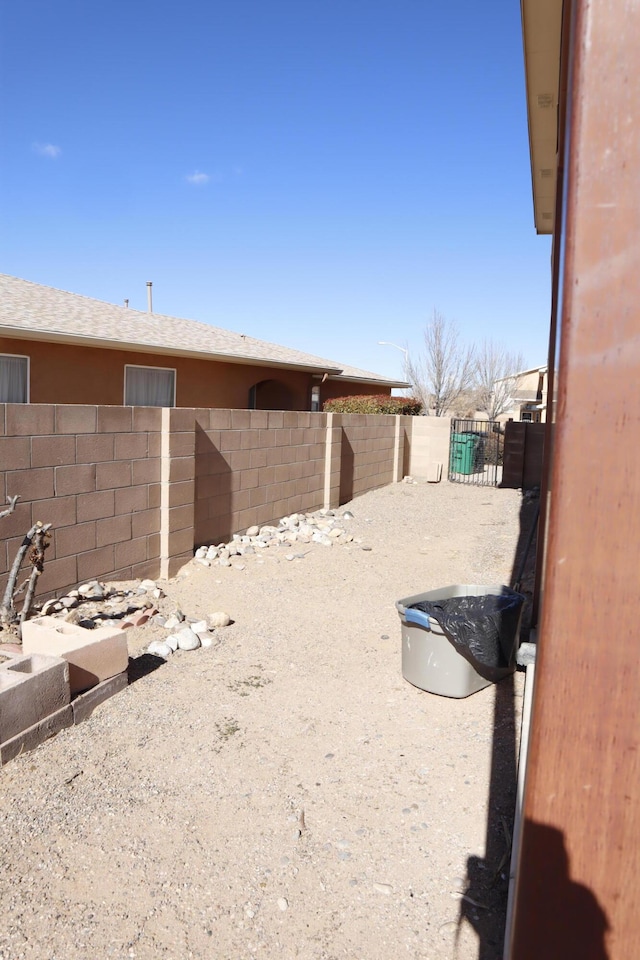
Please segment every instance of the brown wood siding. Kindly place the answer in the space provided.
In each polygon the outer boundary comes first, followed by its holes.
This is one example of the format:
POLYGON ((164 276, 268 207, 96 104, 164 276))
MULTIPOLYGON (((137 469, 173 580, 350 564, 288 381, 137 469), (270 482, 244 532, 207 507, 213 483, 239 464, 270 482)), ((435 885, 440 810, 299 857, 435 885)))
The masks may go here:
POLYGON ((637 655, 640 521, 640 243, 639 139, 636 121, 640 115, 639 6, 622 0, 603 3, 575 2, 568 140, 558 409, 553 456, 548 541, 517 892, 511 960, 635 960, 639 955, 640 927, 637 904, 637 877, 640 858, 640 659, 637 655))

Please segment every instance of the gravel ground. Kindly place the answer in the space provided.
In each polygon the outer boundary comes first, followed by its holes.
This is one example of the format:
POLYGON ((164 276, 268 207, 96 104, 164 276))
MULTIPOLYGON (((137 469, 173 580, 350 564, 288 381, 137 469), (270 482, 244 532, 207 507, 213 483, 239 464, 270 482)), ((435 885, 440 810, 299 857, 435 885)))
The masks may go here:
MULTIPOLYGON (((91 718, 4 767, 0 843, 0 960, 86 960, 96 958, 285 958, 379 960, 401 958, 501 958, 510 829, 513 814, 516 734, 522 703, 522 674, 459 701, 430 695, 403 681, 400 665, 400 622, 393 603, 399 598, 452 583, 510 582, 519 535, 520 494, 515 491, 444 484, 399 484, 362 496, 351 503, 353 544, 338 547, 306 546, 304 558, 286 562, 283 551, 248 560, 244 571, 191 565, 165 585, 165 606, 197 617, 227 609, 235 623, 218 631, 212 648, 177 653, 97 709, 91 718)), ((132 657, 166 630, 149 625, 127 631, 132 657)))

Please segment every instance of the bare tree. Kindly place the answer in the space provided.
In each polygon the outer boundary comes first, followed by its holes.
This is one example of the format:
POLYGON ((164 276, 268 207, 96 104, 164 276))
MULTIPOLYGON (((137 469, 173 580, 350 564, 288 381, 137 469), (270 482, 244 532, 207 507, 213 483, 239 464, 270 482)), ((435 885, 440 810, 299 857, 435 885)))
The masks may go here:
POLYGON ((462 394, 472 386, 474 377, 474 349, 461 343, 457 325, 435 310, 424 331, 424 352, 413 357, 408 353, 406 363, 406 375, 412 385, 415 394, 423 403, 425 411, 432 411, 435 416, 445 416, 462 394))
POLYGON ((513 395, 517 387, 519 378, 517 374, 523 370, 525 362, 521 353, 512 353, 506 350, 504 346, 492 340, 485 340, 477 350, 475 362, 475 378, 477 402, 477 409, 487 413, 489 420, 495 420, 511 406, 513 395))

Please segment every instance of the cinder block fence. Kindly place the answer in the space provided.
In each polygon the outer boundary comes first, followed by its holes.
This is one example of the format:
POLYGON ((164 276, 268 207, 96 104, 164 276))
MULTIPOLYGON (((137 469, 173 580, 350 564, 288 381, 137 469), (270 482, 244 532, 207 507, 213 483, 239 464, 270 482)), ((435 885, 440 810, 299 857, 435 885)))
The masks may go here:
POLYGON ((0 591, 4 588, 7 570, 25 533, 36 520, 53 524, 53 535, 38 592, 41 596, 64 590, 90 578, 111 579, 170 576, 193 555, 194 546, 220 542, 254 524, 265 524, 291 513, 337 506, 367 491, 399 480, 410 469, 412 432, 421 429, 425 418, 242 410, 0 404, 0 501, 19 493, 20 499, 13 515, 0 520, 0 591))

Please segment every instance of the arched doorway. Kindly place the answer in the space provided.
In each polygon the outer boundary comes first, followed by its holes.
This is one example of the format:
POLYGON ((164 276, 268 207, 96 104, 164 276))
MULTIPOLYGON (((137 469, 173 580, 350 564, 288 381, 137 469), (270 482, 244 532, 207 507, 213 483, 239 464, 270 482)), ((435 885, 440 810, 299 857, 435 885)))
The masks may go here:
POLYGON ((249 391, 249 409, 264 410, 294 410, 291 391, 287 385, 277 380, 269 379, 254 384, 249 391))

